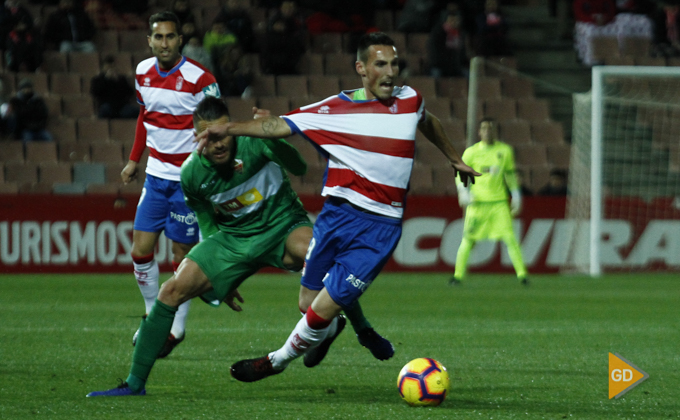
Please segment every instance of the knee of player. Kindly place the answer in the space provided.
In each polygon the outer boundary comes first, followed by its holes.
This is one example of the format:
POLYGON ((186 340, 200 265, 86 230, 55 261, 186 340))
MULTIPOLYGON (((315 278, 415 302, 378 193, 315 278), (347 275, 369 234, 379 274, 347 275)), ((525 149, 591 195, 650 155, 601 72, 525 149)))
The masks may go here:
POLYGON ((190 289, 184 286, 189 279, 184 278, 180 275, 175 275, 163 284, 162 285, 158 295, 158 299, 165 304, 176 307, 191 298, 186 291, 190 289))
POLYGON ((319 291, 312 290, 305 287, 306 286, 301 286, 299 298, 299 307, 302 312, 306 312, 308 308, 312 303, 316 297, 318 295, 319 291))

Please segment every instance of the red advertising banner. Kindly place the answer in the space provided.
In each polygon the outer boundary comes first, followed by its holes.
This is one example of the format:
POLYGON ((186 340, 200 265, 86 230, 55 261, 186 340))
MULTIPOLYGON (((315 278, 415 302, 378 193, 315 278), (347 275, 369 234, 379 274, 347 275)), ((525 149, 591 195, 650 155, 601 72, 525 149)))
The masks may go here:
MULTIPOLYGON (((132 263, 130 253, 134 216, 138 197, 25 195, 0 195, 0 273, 130 272, 132 263)), ((680 269, 680 213, 673 199, 656 200, 650 203, 619 199, 608 201, 603 230, 601 253, 603 267, 610 271, 650 269, 680 269), (628 209, 625 213, 617 213, 617 209, 628 209)), ((387 267, 386 271, 416 271, 453 272, 455 258, 462 234, 463 218, 456 197, 433 197, 411 196, 406 207, 402 239, 387 267)), ((564 220, 566 198, 540 197, 525 197, 523 215, 515 221, 515 228, 521 243, 525 262, 532 273, 558 272, 561 267, 587 262, 588 254, 588 221, 564 220)), ((481 241, 473 250, 469 263, 472 272, 513 272, 504 244, 481 241)), ((163 271, 170 271, 170 243, 163 235, 155 255, 163 271)), ((321 209, 324 199, 317 196, 303 196, 302 200, 313 219, 321 209)))

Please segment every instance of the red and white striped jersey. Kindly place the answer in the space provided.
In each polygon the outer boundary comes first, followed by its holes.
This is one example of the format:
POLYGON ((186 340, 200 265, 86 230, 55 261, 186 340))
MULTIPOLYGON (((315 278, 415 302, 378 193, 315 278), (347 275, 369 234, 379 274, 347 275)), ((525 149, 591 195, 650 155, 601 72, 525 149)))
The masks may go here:
POLYGON ((146 133, 146 144, 150 151, 146 171, 147 173, 160 178, 176 181, 180 181, 180 166, 186 158, 196 147, 193 141, 193 127, 192 114, 198 104, 206 95, 220 97, 220 92, 214 76, 204 67, 195 61, 183 57, 177 65, 167 72, 163 71, 159 68, 155 56, 140 62, 136 69, 136 88, 137 100, 144 108, 143 123, 146 133))
POLYGON ((387 216, 402 218, 414 157, 417 125, 424 117, 424 100, 418 92, 407 86, 394 88, 392 99, 386 102, 375 100, 350 100, 351 91, 345 91, 317 103, 302 107, 283 116, 293 132, 299 133, 313 143, 328 160, 322 195, 341 197, 364 209, 387 216))

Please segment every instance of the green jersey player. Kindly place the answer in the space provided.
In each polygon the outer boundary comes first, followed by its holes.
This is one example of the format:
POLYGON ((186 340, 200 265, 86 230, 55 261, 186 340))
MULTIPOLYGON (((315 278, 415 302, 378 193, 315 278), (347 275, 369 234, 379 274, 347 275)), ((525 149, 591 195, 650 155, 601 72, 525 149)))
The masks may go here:
MULTIPOLYGON (((298 176, 306 173, 306 164, 296 149, 283 140, 228 136, 220 138, 211 136, 202 152, 194 151, 182 165, 181 184, 187 205, 196 213, 200 230, 204 240, 194 247, 182 262, 176 274, 164 283, 149 315, 142 321, 128 378, 119 387, 105 391, 92 392, 87 396, 118 396, 145 395, 145 383, 170 331, 179 304, 198 296, 215 307, 224 301, 232 310, 241 311, 241 306, 235 301, 244 302, 236 288, 244 281, 263 267, 274 267, 296 271, 302 268, 309 243, 312 237, 312 225, 298 197, 291 187, 286 171, 298 176)), ((394 351, 391 343, 375 332, 364 317, 359 304, 345 312, 357 332, 360 343, 369 349, 379 359, 390 358, 394 351)), ((199 133, 216 124, 223 124, 229 121, 228 108, 219 98, 207 97, 199 104, 194 113, 194 128, 199 133)), ((314 367, 323 360, 330 345, 345 326, 345 318, 339 315, 337 331, 310 352, 305 361, 305 366, 314 367)), ((299 305, 303 312, 312 303, 301 290, 299 305)))
POLYGON ((498 140, 498 132, 496 120, 485 118, 480 122, 479 129, 480 141, 464 151, 462 159, 470 166, 482 174, 475 182, 467 187, 457 178, 459 204, 465 209, 465 221, 462 241, 457 254, 454 277, 448 283, 452 285, 460 284, 466 273, 468 260, 472 249, 477 241, 486 239, 501 240, 505 243, 518 278, 522 284, 528 285, 527 270, 523 261, 520 246, 515 236, 512 226, 512 217, 521 212, 521 195, 515 175, 514 153, 509 145, 498 140), (511 193, 511 203, 508 207, 508 189, 511 193))

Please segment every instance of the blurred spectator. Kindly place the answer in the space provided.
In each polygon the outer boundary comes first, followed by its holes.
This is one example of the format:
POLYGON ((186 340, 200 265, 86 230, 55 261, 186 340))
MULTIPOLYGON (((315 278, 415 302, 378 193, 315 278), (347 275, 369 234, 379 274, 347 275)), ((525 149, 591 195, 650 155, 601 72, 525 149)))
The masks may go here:
POLYGON ((616 10, 616 5, 615 0, 575 0, 573 4, 575 21, 575 36, 574 41, 578 56, 582 63, 588 66, 595 64, 595 60, 592 54, 592 38, 609 36, 610 37, 616 36, 617 29, 615 24, 616 10))
POLYGON ((525 175, 524 171, 520 169, 516 169, 515 174, 518 186, 519 186, 522 197, 526 197, 534 195, 533 191, 528 187, 526 186, 526 182, 525 175))
POLYGON ((13 29, 8 35, 6 41, 5 63, 8 70, 15 72, 23 71, 26 72, 35 72, 42 62, 42 46, 38 35, 32 28, 32 21, 27 17, 23 17, 16 21, 13 29))
POLYGON ((193 36, 188 39, 185 45, 182 50, 182 54, 186 57, 194 60, 198 62, 208 69, 211 73, 216 74, 213 70, 213 64, 211 59, 211 55, 204 49, 198 36, 193 36))
POLYGON ((96 47, 92 41, 96 30, 93 22, 84 10, 80 7, 74 6, 74 0, 60 0, 58 9, 49 16, 45 25, 44 35, 46 43, 56 45, 60 52, 68 52, 72 51, 81 52, 96 52, 96 47))
POLYGON ((649 18, 640 12, 649 8, 645 6, 638 6, 643 3, 631 3, 627 1, 620 2, 622 9, 618 9, 616 0, 575 0, 573 5, 575 22, 574 42, 580 60, 587 66, 598 64, 593 56, 592 39, 598 37, 617 37, 620 45, 623 38, 627 37, 652 38, 652 22, 649 18))
POLYGON ((499 9, 498 0, 485 0, 484 11, 477 15, 475 41, 477 54, 484 57, 497 56, 503 56, 512 55, 507 37, 508 27, 506 19, 499 9))
POLYGON ((191 23, 196 24, 196 20, 190 6, 189 0, 174 0, 171 7, 171 11, 177 16, 180 22, 180 28, 186 23, 191 23))
POLYGON ((295 32, 297 28, 290 26, 291 21, 281 16, 270 22, 266 32, 264 50, 261 55, 262 59, 263 73, 278 75, 291 74, 296 74, 298 62, 305 51, 305 46, 304 39, 299 32, 295 32))
POLYGON ((29 23, 29 29, 33 29, 33 18, 28 10, 20 4, 18 0, 5 0, 3 5, 0 9, 0 50, 6 50, 6 40, 8 35, 12 31, 19 20, 29 23))
POLYGON ((172 4, 171 11, 179 18, 181 33, 183 37, 182 42, 182 48, 187 45, 192 36, 198 36, 198 32, 195 17, 192 11, 188 0, 174 0, 172 4))
POLYGON ((219 50, 216 61, 217 66, 215 69, 214 75, 219 85, 221 93, 225 96, 241 96, 252 81, 253 77, 252 71, 245 57, 245 53, 239 44, 232 44, 219 50))
POLYGON ((428 48, 429 46, 429 58, 431 75, 435 77, 456 77, 467 76, 468 72, 467 67, 469 44, 468 38, 461 24, 462 22, 461 17, 456 11, 451 11, 446 16, 444 20, 439 22, 433 29, 430 34, 428 48))
POLYGON ((680 0, 663 0, 659 3, 659 7, 653 12, 652 17, 654 24, 654 36, 653 41, 656 54, 668 57, 675 57, 680 56, 680 0))
POLYGON ((2 117, 5 121, 8 130, 14 139, 21 140, 25 142, 36 140, 51 141, 53 136, 46 130, 48 119, 48 109, 46 104, 43 99, 33 92, 33 82, 29 79, 22 79, 18 86, 18 91, 15 96, 11 98, 7 107, 3 107, 3 113, 2 117))
POLYGON ((186 22, 181 26, 182 42, 182 49, 190 42, 188 41, 195 37, 198 38, 200 43, 201 36, 197 27, 195 23, 190 22, 186 22))
POLYGON ((226 25, 226 29, 235 35, 239 43, 246 53, 256 52, 256 48, 251 18, 247 10, 240 7, 239 0, 226 0, 223 7, 215 18, 215 22, 222 22, 226 25))
POLYGON ((216 57, 215 50, 233 44, 237 43, 237 39, 235 35, 227 30, 227 28, 224 22, 215 20, 212 25, 210 30, 204 35, 203 45, 204 49, 210 54, 213 59, 213 66, 215 63, 216 57))
POLYGON ((397 30, 403 32, 429 32, 436 22, 437 4, 437 0, 407 0, 399 17, 397 24, 397 30))
POLYGON ((656 6, 648 0, 616 0, 617 10, 617 14, 615 20, 617 28, 617 34, 619 45, 622 45, 623 38, 629 37, 640 38, 645 38, 651 41, 653 36, 653 23, 651 18, 649 17, 653 12, 656 6))
POLYGON ((548 184, 547 184, 538 191, 538 195, 543 196, 567 196, 567 172, 563 169, 559 169, 555 168, 550 171, 548 184))
POLYGON ((286 26, 287 33, 293 36, 300 38, 304 41, 305 31, 304 17, 299 12, 296 1, 292 0, 283 0, 274 14, 268 20, 267 28, 270 30, 274 23, 278 21, 283 20, 286 26))
POLYGON ((102 65, 102 71, 91 80, 91 93, 93 97, 99 118, 137 118, 139 114, 139 107, 132 103, 135 91, 128 81, 125 76, 119 74, 115 67, 115 60, 113 56, 108 56, 104 58, 102 65))

